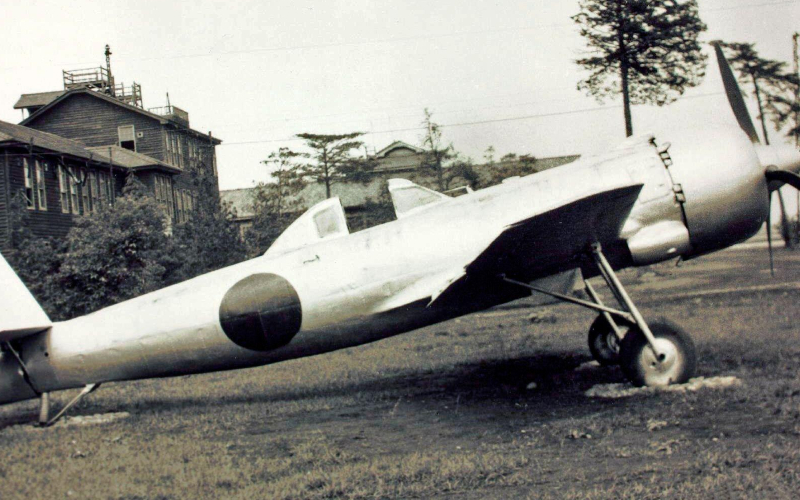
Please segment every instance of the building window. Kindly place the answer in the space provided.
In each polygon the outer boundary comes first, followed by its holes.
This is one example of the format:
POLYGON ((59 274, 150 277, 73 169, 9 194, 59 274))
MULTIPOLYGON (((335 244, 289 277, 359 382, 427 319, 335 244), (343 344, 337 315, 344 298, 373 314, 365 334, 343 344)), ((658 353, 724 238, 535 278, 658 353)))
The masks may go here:
POLYGON ((159 205, 161 205, 166 213, 170 218, 174 218, 174 208, 171 194, 172 190, 171 182, 171 178, 162 174, 155 174, 154 179, 154 187, 155 197, 159 205))
POLYGON ((81 194, 82 202, 82 212, 84 215, 91 212, 90 197, 89 187, 88 182, 88 174, 85 170, 81 169, 81 177, 82 181, 80 185, 81 194))
POLYGON ((112 196, 112 188, 113 190, 112 179, 107 172, 98 172, 99 188, 99 194, 98 198, 107 205, 111 204, 112 196))
POLYGON ((45 171, 45 163, 39 160, 35 160, 36 179, 38 206, 39 210, 47 210, 46 188, 45 171))
POLYGON ((89 203, 89 209, 92 213, 96 210, 99 200, 99 196, 97 184, 97 178, 95 172, 88 172, 88 181, 89 203))
POLYGON ((60 195, 61 209, 62 213, 69 213, 70 211, 69 195, 68 190, 68 178, 69 176, 66 169, 63 165, 58 165, 58 171, 59 191, 60 195))
POLYGON ((27 208, 31 210, 35 209, 34 202, 34 190, 33 185, 34 183, 32 170, 30 168, 29 163, 27 158, 22 158, 24 175, 25 189, 24 194, 27 208))
POLYGON ((71 208, 71 213, 75 214, 79 214, 79 204, 78 188, 76 180, 74 175, 69 175, 68 180, 69 190, 70 194, 71 208))
POLYGON ((122 148, 127 149, 132 151, 136 151, 135 136, 135 130, 134 125, 124 125, 118 127, 119 145, 122 148))
POLYGON ((179 189, 176 193, 177 217, 179 222, 185 222, 184 199, 184 191, 179 189))

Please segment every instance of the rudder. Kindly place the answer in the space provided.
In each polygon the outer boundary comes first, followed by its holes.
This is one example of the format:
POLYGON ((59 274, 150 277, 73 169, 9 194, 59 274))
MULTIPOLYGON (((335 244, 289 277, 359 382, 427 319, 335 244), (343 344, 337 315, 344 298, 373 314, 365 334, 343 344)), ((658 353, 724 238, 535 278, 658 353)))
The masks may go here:
POLYGON ((52 322, 33 296, 2 255, 0 253, 0 342, 10 341, 48 329, 52 326, 52 322))

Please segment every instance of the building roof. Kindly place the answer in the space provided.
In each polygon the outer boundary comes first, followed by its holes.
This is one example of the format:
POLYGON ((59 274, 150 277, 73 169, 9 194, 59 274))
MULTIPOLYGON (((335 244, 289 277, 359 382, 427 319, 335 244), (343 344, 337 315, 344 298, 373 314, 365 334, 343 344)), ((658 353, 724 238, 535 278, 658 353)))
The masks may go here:
POLYGON ((253 196, 254 188, 240 188, 242 189, 224 190, 220 190, 220 198, 223 203, 230 204, 231 208, 236 212, 237 218, 247 219, 253 217, 253 196))
MULTIPOLYGON (((90 160, 98 160, 108 164, 109 160, 104 156, 100 159, 98 154, 88 150, 83 144, 77 141, 65 138, 52 134, 27 127, 6 122, 0 120, 0 134, 2 134, 0 142, 13 142, 37 147, 83 159, 90 160)), ((115 161, 115 166, 123 166, 118 164, 115 161)))
POLYGON ((121 147, 117 145, 102 146, 88 147, 87 149, 100 155, 114 160, 114 163, 133 170, 137 170, 151 168, 160 168, 174 172, 181 172, 180 168, 138 152, 132 151, 121 147))
MULTIPOLYGON (((366 184, 358 183, 336 183, 331 186, 331 196, 338 196, 345 208, 364 206, 367 202, 379 199, 381 195, 387 193, 386 179, 382 177, 376 177, 366 184)), ((249 219, 254 215, 253 204, 253 195, 256 188, 241 188, 243 189, 226 190, 220 191, 220 198, 225 203, 229 203, 236 213, 238 219, 249 219)), ((291 198, 300 205, 299 211, 303 211, 326 199, 325 184, 317 182, 311 182, 299 193, 291 198)))
MULTIPOLYGON (((63 93, 48 103, 31 114, 26 118, 20 122, 20 125, 26 125, 49 110, 56 106, 61 102, 76 94, 85 94, 105 101, 156 120, 162 124, 172 124, 173 122, 164 116, 156 114, 133 105, 127 103, 101 92, 96 91, 86 88, 81 88, 61 92, 63 93)), ((208 138, 209 135, 190 128, 186 128, 186 131, 198 137, 208 138)), ((215 145, 220 144, 222 140, 212 136, 212 140, 215 145)))
POLYGON ((381 150, 375 153, 375 158, 382 158, 392 151, 399 148, 409 149, 418 154, 424 153, 424 149, 420 148, 398 140, 390 144, 381 150))
POLYGON ((45 106, 66 92, 63 90, 59 90, 57 91, 42 92, 38 93, 22 94, 17 102, 13 107, 16 109, 24 109, 30 107, 36 107, 45 106))
POLYGON ((88 147, 77 141, 27 127, 0 121, 0 145, 4 143, 15 143, 21 145, 31 145, 38 149, 43 149, 77 158, 104 164, 111 164, 115 167, 134 170, 149 168, 160 168, 173 172, 181 172, 179 168, 148 156, 122 148, 116 145, 93 147, 88 147))

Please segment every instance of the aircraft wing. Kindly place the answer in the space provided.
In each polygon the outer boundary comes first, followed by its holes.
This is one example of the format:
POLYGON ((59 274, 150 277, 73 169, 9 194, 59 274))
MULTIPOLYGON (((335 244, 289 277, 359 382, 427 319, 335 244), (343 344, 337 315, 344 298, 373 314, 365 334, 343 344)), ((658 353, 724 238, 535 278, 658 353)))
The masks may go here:
POLYGON ((466 275, 506 274, 527 279, 534 279, 577 267, 577 260, 593 242, 609 244, 618 240, 622 228, 630 213, 643 185, 637 184, 594 194, 510 225, 474 260, 465 266, 466 275))
MULTIPOLYGON (((460 265, 456 264, 450 270, 424 278, 376 306, 376 312, 386 311, 423 299, 429 299, 428 306, 447 300, 446 297, 457 297, 470 284, 471 278, 490 277, 504 274, 527 281, 539 280, 551 276, 573 270, 579 266, 578 259, 592 243, 609 244, 618 240, 620 232, 631 211, 643 185, 635 184, 598 193, 574 201, 507 226, 490 244, 471 261, 460 265)), ((563 283, 549 284, 542 282, 544 288, 563 288, 563 283)))

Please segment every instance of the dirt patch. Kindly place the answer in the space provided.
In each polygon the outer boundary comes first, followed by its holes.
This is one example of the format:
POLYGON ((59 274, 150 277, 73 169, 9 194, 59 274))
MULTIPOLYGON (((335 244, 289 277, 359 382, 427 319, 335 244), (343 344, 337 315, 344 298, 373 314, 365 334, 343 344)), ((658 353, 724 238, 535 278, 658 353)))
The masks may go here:
POLYGON ((737 387, 742 385, 742 381, 734 376, 719 376, 715 377, 698 377, 690 379, 686 384, 678 384, 661 387, 635 387, 628 383, 597 384, 585 392, 586 397, 598 398, 615 399, 635 396, 650 395, 655 395, 661 393, 681 393, 698 391, 704 389, 727 389, 733 387, 737 387))

